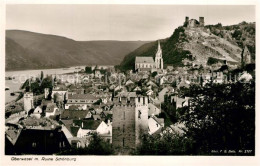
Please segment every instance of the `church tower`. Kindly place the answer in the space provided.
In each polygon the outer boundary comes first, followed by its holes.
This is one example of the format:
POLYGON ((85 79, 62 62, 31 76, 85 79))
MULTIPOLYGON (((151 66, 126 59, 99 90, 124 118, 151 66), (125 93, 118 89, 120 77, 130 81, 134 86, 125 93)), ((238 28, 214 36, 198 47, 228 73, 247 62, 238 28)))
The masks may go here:
POLYGON ((162 52, 159 40, 158 43, 158 47, 157 52, 155 56, 155 63, 156 69, 163 69, 163 63, 162 52))

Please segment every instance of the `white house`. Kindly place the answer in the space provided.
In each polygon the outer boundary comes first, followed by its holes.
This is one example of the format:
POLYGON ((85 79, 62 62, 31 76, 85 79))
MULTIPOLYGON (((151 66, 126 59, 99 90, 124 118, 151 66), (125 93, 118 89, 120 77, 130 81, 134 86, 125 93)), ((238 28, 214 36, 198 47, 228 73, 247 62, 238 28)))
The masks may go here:
POLYGON ((153 94, 153 90, 150 89, 146 92, 147 96, 151 96, 153 94))
POLYGON ((148 106, 148 116, 157 115, 159 115, 161 112, 161 110, 153 104, 151 103, 149 103, 148 106))
POLYGON ((48 117, 53 116, 60 114, 60 110, 59 109, 56 105, 55 103, 48 103, 46 109, 45 113, 47 114, 44 116, 48 117))
POLYGON ((134 92, 139 91, 141 91, 141 88, 138 86, 136 86, 133 90, 134 92))
POLYGON ((135 84, 134 83, 133 81, 129 79, 130 80, 126 81, 125 85, 127 86, 131 84, 135 84))
POLYGON ((97 130, 96 130, 99 135, 109 142, 112 143, 112 122, 111 124, 110 119, 107 124, 103 121, 101 123, 98 127, 97 130))
POLYGON ((41 106, 37 106, 34 111, 34 112, 29 116, 34 117, 38 119, 42 118, 41 117, 41 115, 43 111, 41 106))
POLYGON ((148 121, 148 133, 151 135, 158 133, 160 133, 162 129, 164 126, 164 119, 162 118, 158 118, 154 116, 153 116, 149 118, 148 121))
POLYGON ((65 109, 69 109, 69 107, 74 105, 82 107, 83 110, 87 110, 87 108, 91 107, 97 100, 98 102, 98 98, 91 94, 75 94, 71 95, 68 95, 68 100, 66 104, 65 105, 65 109))

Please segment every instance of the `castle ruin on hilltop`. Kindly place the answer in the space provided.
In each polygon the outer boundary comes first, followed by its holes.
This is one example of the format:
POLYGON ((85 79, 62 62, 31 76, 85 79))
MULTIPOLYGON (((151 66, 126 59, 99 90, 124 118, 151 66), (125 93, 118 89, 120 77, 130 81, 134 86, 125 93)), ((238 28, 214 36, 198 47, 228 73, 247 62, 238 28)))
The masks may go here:
POLYGON ((199 21, 198 21, 195 19, 188 19, 190 18, 186 16, 185 21, 183 26, 189 28, 204 27, 204 17, 199 17, 199 21))

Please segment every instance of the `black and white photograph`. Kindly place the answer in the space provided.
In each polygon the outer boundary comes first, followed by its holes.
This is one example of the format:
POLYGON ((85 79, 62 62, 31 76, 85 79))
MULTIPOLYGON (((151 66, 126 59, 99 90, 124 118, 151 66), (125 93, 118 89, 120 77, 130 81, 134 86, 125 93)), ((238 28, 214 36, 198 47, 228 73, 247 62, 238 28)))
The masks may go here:
POLYGON ((4 48, 2 65, 4 70, 5 79, 1 88, 5 87, 5 95, 1 96, 2 130, 2 147, 3 155, 10 158, 11 165, 24 160, 43 161, 65 161, 72 165, 77 158, 84 161, 90 156, 121 156, 168 157, 174 159, 175 156, 216 157, 247 157, 256 158, 257 148, 256 93, 256 4, 228 4, 132 4, 30 4, 6 3, 5 8, 5 24, 2 28, 5 38, 1 44, 4 48))

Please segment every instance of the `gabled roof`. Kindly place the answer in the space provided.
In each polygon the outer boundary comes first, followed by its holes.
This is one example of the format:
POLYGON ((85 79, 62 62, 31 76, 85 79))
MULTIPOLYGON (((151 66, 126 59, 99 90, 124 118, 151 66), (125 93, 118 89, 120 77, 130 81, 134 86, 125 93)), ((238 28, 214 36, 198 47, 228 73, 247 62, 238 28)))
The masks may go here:
POLYGON ((96 130, 102 121, 94 120, 73 120, 74 124, 82 128, 83 129, 96 130))
POLYGON ((154 61, 153 57, 136 57, 136 61, 134 62, 139 63, 154 63, 154 61))
POLYGON ((64 110, 62 114, 61 115, 61 119, 84 119, 88 113, 90 111, 88 110, 64 110))
POLYGON ((17 129, 13 130, 6 130, 5 133, 8 140, 14 145, 16 142, 21 132, 21 129, 15 130, 17 129))
POLYGON ((69 96, 68 94, 68 99, 89 99, 87 100, 91 99, 93 100, 97 99, 94 95, 90 94, 74 94, 72 95, 71 93, 69 96))
POLYGON ((119 93, 116 97, 127 97, 128 98, 137 97, 136 92, 127 92, 123 91, 119 93))
POLYGON ((48 103, 46 108, 46 112, 53 112, 55 107, 56 109, 57 107, 55 103, 48 103))

